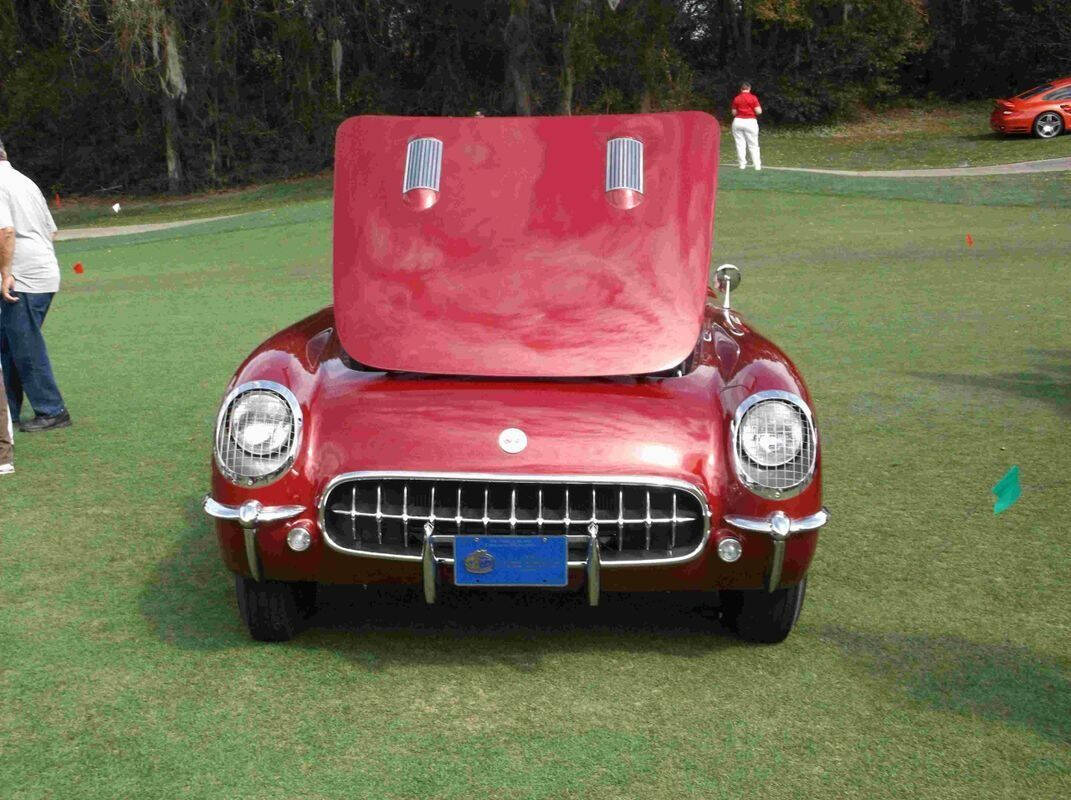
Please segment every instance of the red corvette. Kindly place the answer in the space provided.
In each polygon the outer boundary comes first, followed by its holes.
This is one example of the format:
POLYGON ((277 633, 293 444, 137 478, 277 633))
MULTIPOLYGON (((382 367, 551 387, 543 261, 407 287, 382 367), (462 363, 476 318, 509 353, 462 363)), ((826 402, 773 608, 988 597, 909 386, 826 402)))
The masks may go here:
POLYGON ((991 129, 1000 133, 1031 133, 1040 138, 1049 139, 1057 136, 1071 128, 1071 76, 1047 82, 1010 98, 997 100, 990 118, 991 129))
POLYGON ((788 636, 802 608, 807 573, 827 512, 821 504, 819 439, 810 396, 792 362, 729 307, 740 273, 728 264, 717 271, 722 302, 708 289, 719 128, 705 113, 546 118, 352 118, 337 134, 334 203, 334 305, 276 334, 246 359, 231 382, 217 418, 211 494, 205 498, 225 563, 235 575, 239 611, 254 639, 286 640, 298 631, 320 584, 416 584, 430 604, 444 591, 495 591, 497 586, 578 591, 596 606, 602 592, 699 590, 716 599, 725 623, 745 640, 776 643, 788 636))

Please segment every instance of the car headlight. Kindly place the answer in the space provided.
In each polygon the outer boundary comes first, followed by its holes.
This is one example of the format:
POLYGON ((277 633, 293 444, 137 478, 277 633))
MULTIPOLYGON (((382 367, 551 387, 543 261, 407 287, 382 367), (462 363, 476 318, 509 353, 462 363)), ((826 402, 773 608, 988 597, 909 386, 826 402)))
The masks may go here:
POLYGON ((767 391, 755 394, 745 400, 736 411, 732 427, 732 442, 736 472, 741 481, 757 494, 775 499, 789 497, 803 490, 813 475, 817 449, 817 434, 807 405, 797 395, 779 391, 767 391))
POLYGON ((230 481, 246 485, 261 485, 277 478, 293 463, 299 446, 302 421, 300 408, 294 395, 283 385, 269 381, 258 381, 240 385, 225 398, 218 417, 215 439, 215 461, 223 473, 230 481))
POLYGON ((804 421, 798 410, 783 401, 767 400, 757 404, 744 415, 740 429, 740 443, 747 457, 762 467, 776 467, 787 463, 797 456, 802 446, 804 421))

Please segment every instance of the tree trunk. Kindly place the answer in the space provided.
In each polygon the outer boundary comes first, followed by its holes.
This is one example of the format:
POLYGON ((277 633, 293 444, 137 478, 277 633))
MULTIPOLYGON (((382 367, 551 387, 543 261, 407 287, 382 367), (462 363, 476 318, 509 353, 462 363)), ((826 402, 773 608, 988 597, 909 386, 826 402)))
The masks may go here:
POLYGON ((572 42, 575 23, 566 23, 563 38, 563 64, 561 81, 562 89, 561 107, 560 112, 564 115, 571 115, 575 85, 575 73, 572 56, 572 42))
POLYGON ((343 50, 341 41, 337 38, 333 40, 331 48, 331 57, 332 67, 335 83, 335 94, 337 104, 341 105, 341 71, 343 59, 343 50))
POLYGON ((745 61, 749 72, 752 68, 752 17, 749 9, 745 9, 743 17, 743 30, 742 30, 745 61))
POLYGON ((179 131, 177 109, 177 100, 170 97, 165 93, 162 97, 164 131, 168 185, 169 192, 177 193, 182 190, 184 183, 183 169, 178 144, 179 131))
POLYGON ((528 16, 528 0, 510 0, 510 15, 505 31, 507 89, 512 92, 514 99, 514 109, 516 114, 529 117, 532 113, 531 92, 531 83, 530 32, 528 16))

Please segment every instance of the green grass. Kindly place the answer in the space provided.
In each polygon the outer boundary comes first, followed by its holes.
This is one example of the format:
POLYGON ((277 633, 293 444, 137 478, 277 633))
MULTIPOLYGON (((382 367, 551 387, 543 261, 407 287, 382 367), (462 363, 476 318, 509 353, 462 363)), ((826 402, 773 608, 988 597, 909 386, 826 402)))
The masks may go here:
POLYGON ((60 228, 91 227, 149 223, 230 215, 277 208, 281 206, 329 197, 332 190, 332 178, 330 173, 278 181, 242 188, 188 196, 160 196, 134 197, 115 195, 61 199, 61 207, 53 210, 54 219, 60 228), (118 214, 111 209, 117 201, 122 208, 118 214))
MULTIPOLYGON (((990 102, 977 102, 940 107, 899 109, 868 113, 860 120, 832 125, 797 127, 760 122, 760 142, 764 165, 864 170, 941 167, 980 166, 1071 156, 1071 134, 1045 141, 1026 136, 999 136, 989 129, 990 102)), ((721 162, 727 165, 735 165, 735 150, 729 130, 724 128, 721 146, 721 162)))
POLYGON ((1071 171, 1032 174, 941 178, 883 178, 855 177, 778 171, 766 169, 759 172, 749 169, 742 171, 732 165, 724 164, 719 169, 719 190, 742 189, 843 197, 865 197, 895 200, 919 200, 936 203, 982 206, 1025 206, 1035 208, 1071 208, 1071 171))
POLYGON ((5 798, 585 798, 1058 798, 1071 792, 1071 596, 1067 588, 1071 324, 1063 291, 1071 229, 1067 210, 897 200, 763 190, 769 184, 720 192, 714 258, 744 268, 735 305, 793 356, 811 386, 824 439, 824 496, 834 515, 820 545, 799 627, 784 645, 753 648, 723 635, 693 599, 611 598, 592 611, 574 597, 498 598, 486 595, 428 610, 414 595, 336 591, 317 626, 284 647, 252 644, 236 618, 231 585, 197 501, 206 490, 212 419, 224 385, 242 356, 276 329, 330 302, 330 208, 320 202, 138 237, 62 243, 61 261, 85 263, 84 276, 67 275, 46 328, 53 360, 76 424, 70 430, 17 438, 17 474, 0 479, 0 794, 5 798), (1022 468, 1024 495, 1015 507, 995 518, 989 488, 1014 463, 1022 468))

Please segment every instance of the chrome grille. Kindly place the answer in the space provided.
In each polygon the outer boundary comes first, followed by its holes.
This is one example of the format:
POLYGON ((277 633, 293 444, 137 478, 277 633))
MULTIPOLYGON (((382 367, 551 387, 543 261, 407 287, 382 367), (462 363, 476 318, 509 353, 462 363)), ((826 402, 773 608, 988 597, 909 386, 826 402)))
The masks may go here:
POLYGON ((403 194, 413 189, 424 188, 439 191, 440 187, 441 168, 443 147, 442 141, 434 138, 418 138, 409 142, 407 148, 405 171, 403 179, 403 194))
MULTIPOLYGON (((808 485, 813 474, 817 455, 817 434, 809 409, 801 398, 786 392, 768 391, 754 395, 742 404, 735 415, 732 434, 734 455, 738 476, 753 491, 764 496, 776 498, 789 497, 799 492, 808 485), (769 467, 761 465, 748 456, 742 442, 739 430, 750 412, 763 403, 784 403, 797 416, 802 428, 802 440, 799 452, 789 461, 781 465, 769 467)), ((761 432, 774 436, 784 436, 786 426, 767 422, 761 432)))
MULTIPOLYGON (((698 490, 686 483, 653 479, 595 479, 582 477, 495 477, 456 475, 354 473, 334 479, 321 502, 321 524, 330 544, 340 550, 389 558, 419 559, 426 526, 431 525, 439 556, 452 559, 452 535, 585 535, 596 524, 601 557, 608 565, 614 562, 684 560, 694 555, 705 541, 708 529, 708 509, 698 490)), ((570 542, 570 563, 583 563, 587 544, 570 542)))
POLYGON ((607 192, 618 189, 630 189, 642 194, 644 190, 643 142, 632 138, 618 138, 610 140, 607 144, 606 171, 606 183, 605 188, 607 192))

